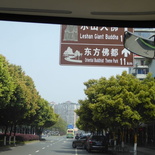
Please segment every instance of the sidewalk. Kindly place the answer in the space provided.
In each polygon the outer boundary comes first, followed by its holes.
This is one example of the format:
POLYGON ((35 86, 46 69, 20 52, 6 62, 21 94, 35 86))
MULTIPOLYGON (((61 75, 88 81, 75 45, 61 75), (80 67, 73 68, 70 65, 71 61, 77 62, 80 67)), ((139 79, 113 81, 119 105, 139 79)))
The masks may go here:
POLYGON ((121 147, 114 149, 116 150, 112 149, 111 150, 112 154, 115 155, 155 155, 155 147, 137 147, 137 152, 134 152, 133 150, 133 146, 125 146, 125 147, 123 150, 121 147))
POLYGON ((137 147, 137 155, 155 155, 155 147, 137 147))

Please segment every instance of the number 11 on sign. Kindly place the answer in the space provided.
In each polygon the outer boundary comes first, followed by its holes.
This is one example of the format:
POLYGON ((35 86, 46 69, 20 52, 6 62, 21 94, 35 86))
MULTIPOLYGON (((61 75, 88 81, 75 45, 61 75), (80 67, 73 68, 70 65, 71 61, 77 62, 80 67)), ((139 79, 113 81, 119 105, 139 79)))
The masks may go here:
POLYGON ((120 65, 126 65, 126 58, 120 58, 120 65))

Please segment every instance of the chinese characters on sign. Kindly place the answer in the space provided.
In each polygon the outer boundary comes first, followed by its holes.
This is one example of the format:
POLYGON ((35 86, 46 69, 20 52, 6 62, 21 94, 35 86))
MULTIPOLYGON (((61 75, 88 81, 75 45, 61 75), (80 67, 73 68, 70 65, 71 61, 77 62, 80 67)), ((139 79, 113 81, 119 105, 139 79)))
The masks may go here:
POLYGON ((132 33, 133 29, 131 28, 127 28, 109 27, 87 26, 62 25, 61 29, 61 33, 60 64, 63 65, 72 65, 103 66, 116 66, 129 67, 133 66, 133 55, 131 52, 124 48, 123 41, 123 36, 125 31, 131 31, 132 33))

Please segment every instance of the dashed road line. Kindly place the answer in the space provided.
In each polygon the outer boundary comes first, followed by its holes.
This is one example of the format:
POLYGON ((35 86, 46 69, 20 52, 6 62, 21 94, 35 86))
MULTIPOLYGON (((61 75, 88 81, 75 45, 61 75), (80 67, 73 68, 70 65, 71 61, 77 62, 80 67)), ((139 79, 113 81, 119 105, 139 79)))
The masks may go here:
POLYGON ((77 150, 76 148, 75 151, 75 155, 78 155, 77 150))
MULTIPOLYGON (((51 146, 63 140, 63 139, 60 140, 52 144, 50 144, 51 146)), ((75 149, 75 155, 79 155, 77 153, 77 149, 75 149)), ((47 146, 42 148, 43 151, 46 147, 49 147, 49 145, 47 145, 47 146)), ((38 151, 34 151, 37 153, 41 150, 36 150, 38 151)), ((31 155, 33 154, 29 154, 27 155, 31 155)), ((52 142, 54 141, 49 141, 52 142)), ((66 142, 65 140, 64 142, 66 142)))

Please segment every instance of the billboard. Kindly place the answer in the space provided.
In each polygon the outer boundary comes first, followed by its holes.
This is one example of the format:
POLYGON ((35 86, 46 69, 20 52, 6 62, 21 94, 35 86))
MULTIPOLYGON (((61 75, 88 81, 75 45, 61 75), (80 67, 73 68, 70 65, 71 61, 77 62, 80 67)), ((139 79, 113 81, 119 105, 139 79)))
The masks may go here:
POLYGON ((110 27, 88 26, 63 25, 61 27, 61 37, 60 58, 60 64, 63 65, 75 65, 96 66, 112 66, 125 67, 129 67, 133 66, 133 53, 124 48, 123 42, 124 34, 125 31, 129 31, 133 32, 133 28, 126 28, 110 27))

